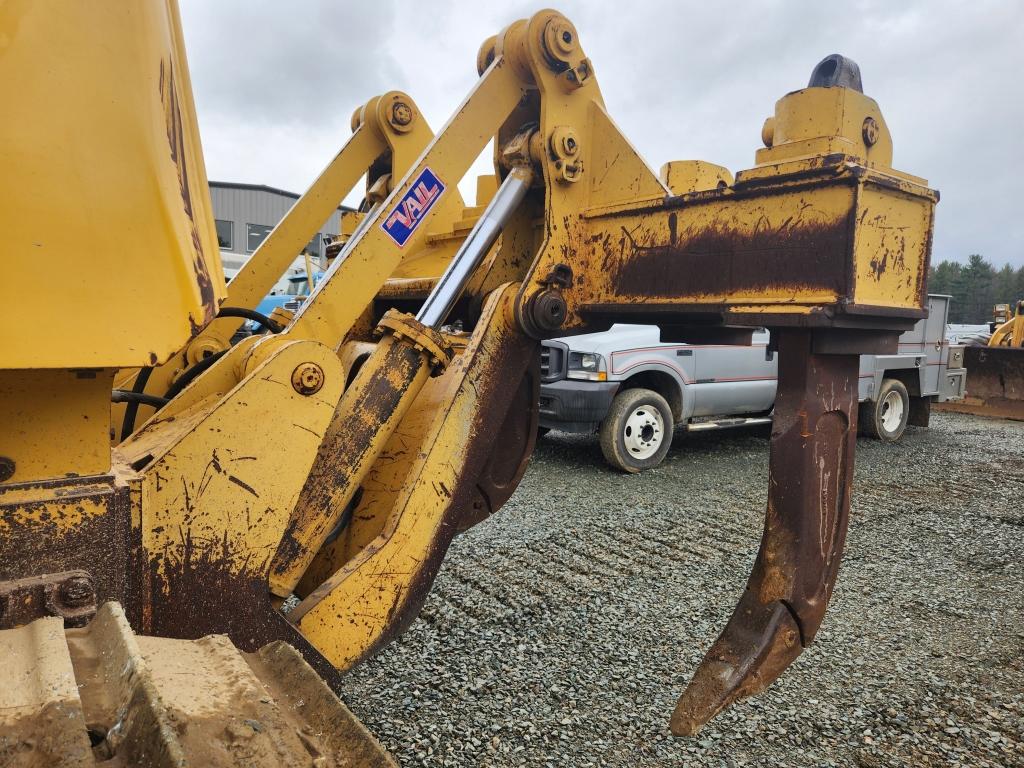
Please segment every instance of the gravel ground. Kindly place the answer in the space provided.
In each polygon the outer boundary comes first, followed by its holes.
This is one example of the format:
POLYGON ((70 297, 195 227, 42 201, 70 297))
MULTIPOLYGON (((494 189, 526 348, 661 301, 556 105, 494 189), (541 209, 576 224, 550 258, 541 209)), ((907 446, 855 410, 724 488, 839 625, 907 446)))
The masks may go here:
POLYGON ((898 446, 860 440, 847 553, 834 599, 816 642, 769 691, 722 714, 694 739, 672 739, 667 724, 676 697, 732 610, 757 551, 767 478, 767 434, 748 430, 680 436, 662 467, 638 476, 623 476, 604 466, 596 438, 551 434, 541 442, 521 487, 500 513, 455 541, 419 620, 398 642, 351 674, 344 699, 404 766, 905 766, 1024 766, 1024 424, 937 413, 929 430, 911 429, 898 446))

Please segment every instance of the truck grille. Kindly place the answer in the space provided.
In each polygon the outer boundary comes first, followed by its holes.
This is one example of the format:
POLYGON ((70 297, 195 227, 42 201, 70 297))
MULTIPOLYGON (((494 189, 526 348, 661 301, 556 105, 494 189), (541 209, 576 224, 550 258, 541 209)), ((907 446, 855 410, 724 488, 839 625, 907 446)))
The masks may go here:
POLYGON ((540 371, 542 382, 550 382, 564 378, 568 346, 559 342, 543 341, 541 349, 540 371))

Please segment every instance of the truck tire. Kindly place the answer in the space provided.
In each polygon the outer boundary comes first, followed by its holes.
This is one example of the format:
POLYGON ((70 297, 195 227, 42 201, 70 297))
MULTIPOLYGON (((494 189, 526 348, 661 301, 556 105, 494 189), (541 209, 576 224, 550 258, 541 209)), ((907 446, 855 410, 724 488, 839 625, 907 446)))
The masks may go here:
POLYGON ((900 380, 885 378, 882 382, 876 401, 866 401, 859 406, 860 433, 887 442, 896 442, 905 431, 910 411, 910 396, 905 386, 900 380))
POLYGON ((674 428, 671 408, 663 397, 653 390, 637 388, 622 391, 616 395, 607 414, 600 427, 600 443, 603 455, 611 466, 628 473, 637 473, 661 464, 670 447, 674 428))

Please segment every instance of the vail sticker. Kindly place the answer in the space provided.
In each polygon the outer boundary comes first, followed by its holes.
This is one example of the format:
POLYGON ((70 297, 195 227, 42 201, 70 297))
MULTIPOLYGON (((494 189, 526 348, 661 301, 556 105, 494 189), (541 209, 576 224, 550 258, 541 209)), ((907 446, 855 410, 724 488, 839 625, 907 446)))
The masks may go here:
POLYGON ((445 191, 445 184, 426 166, 413 183, 409 190, 400 200, 381 225, 382 229, 390 236, 399 247, 404 246, 428 212, 445 191))

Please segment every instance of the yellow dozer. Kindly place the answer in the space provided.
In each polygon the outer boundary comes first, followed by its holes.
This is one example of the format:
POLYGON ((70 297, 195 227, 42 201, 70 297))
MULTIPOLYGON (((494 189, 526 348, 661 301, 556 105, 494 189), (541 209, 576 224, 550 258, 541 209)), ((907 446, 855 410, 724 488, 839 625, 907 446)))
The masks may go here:
POLYGON ((595 71, 570 20, 550 9, 509 25, 479 47, 476 84, 435 136, 408 95, 390 91, 355 110, 352 136, 232 283, 224 283, 177 9, 173 0, 37 0, 0 4, 0 74, 7 118, 0 122, 0 213, 4 283, 40 289, 7 293, 7 321, 0 325, 0 697, 0 765, 291 766, 391 765, 391 760, 337 699, 346 671, 383 648, 416 618, 454 535, 494 514, 513 493, 526 468, 537 430, 539 340, 604 329, 617 322, 657 322, 667 340, 748 344, 754 327, 769 327, 780 361, 764 533, 753 570, 732 617, 695 672, 670 719, 673 734, 691 735, 730 703, 763 690, 814 640, 836 581, 847 526, 855 448, 859 354, 895 352, 898 336, 924 315, 935 194, 922 179, 893 169, 891 138, 877 103, 863 94, 856 64, 833 54, 814 68, 808 87, 783 95, 762 128, 753 166, 737 173, 700 160, 668 161, 657 174, 644 163, 607 113, 595 71), (326 275, 298 311, 262 318, 254 306, 335 207, 365 175, 366 204, 350 219, 326 275), (493 141, 494 178, 482 180, 475 206, 466 206, 456 188, 476 157, 493 141), (259 321, 264 331, 230 344, 245 320, 259 321))
POLYGON ((985 346, 968 346, 964 348, 964 364, 968 371, 966 397, 961 401, 944 404, 944 409, 1006 419, 1024 420, 1024 299, 1013 304, 996 304, 993 313, 994 319, 990 326, 992 330, 985 346))

